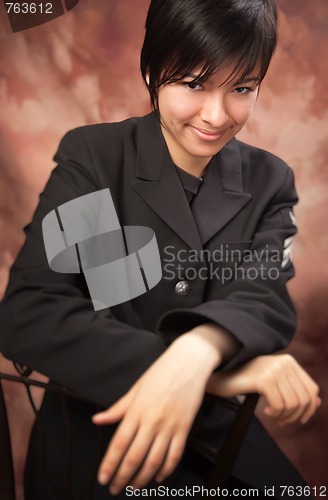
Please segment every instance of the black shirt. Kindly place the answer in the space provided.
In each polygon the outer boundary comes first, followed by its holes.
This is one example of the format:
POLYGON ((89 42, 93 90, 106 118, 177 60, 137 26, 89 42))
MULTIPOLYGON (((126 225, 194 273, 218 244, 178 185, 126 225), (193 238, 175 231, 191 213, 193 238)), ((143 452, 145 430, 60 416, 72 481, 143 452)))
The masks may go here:
POLYGON ((203 178, 195 176, 175 165, 178 174, 183 187, 187 198, 190 205, 197 194, 203 181, 203 178))

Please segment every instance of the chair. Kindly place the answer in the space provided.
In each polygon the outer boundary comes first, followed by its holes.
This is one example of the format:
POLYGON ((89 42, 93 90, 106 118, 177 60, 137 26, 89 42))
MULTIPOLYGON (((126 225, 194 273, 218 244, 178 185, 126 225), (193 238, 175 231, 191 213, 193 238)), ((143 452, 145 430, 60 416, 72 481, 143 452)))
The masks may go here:
POLYGON ((2 382, 1 379, 3 378, 1 373, 0 378, 0 472, 0 491, 3 498, 7 500, 15 500, 14 477, 12 457, 9 430, 5 402, 3 394, 2 382))
MULTIPOLYGON (((189 440, 188 445, 199 454, 213 462, 213 465, 207 486, 209 488, 225 487, 229 480, 233 467, 238 456, 239 451, 249 426, 257 403, 259 398, 259 394, 248 394, 242 404, 236 403, 214 396, 207 396, 207 398, 218 404, 223 405, 237 413, 227 435, 222 449, 218 452, 216 450, 197 441, 191 437, 189 440)), ((29 378, 32 372, 29 368, 14 363, 15 367, 18 371, 18 375, 14 375, 0 372, 0 485, 1 499, 8 500, 15 500, 15 485, 9 428, 5 401, 3 393, 2 380, 23 384, 26 388, 29 399, 36 417, 39 418, 39 413, 35 406, 30 390, 31 386, 38 387, 48 390, 55 391, 62 395, 77 396, 65 388, 52 383, 46 383, 29 378)))

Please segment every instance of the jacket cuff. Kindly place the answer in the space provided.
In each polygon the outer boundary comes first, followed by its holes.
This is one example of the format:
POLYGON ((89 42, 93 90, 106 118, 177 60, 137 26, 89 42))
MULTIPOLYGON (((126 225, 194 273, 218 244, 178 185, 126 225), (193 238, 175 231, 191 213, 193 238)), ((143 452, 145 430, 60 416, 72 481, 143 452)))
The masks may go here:
MULTIPOLYGON (((262 321, 258 318, 245 311, 240 310, 236 311, 236 308, 224 301, 221 308, 217 303, 215 307, 209 308, 206 303, 197 307, 192 310, 188 309, 176 309, 165 314, 160 318, 157 327, 167 345, 180 335, 199 325, 210 322, 226 330, 240 343, 241 347, 233 358, 219 367, 225 370, 233 368, 257 356, 271 353, 283 349, 287 344, 285 331, 281 335, 277 335, 277 330, 269 325, 264 325, 262 321)), ((295 328, 295 324, 290 324, 288 330, 291 331, 295 328)))

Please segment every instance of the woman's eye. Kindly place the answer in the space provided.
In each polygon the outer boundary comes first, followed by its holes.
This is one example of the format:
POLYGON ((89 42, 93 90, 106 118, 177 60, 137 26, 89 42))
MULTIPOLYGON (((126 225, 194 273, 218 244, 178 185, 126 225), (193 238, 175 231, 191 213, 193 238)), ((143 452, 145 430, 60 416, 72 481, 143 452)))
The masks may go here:
POLYGON ((198 84, 191 81, 192 82, 183 82, 183 85, 190 89, 191 90, 200 90, 201 88, 202 87, 198 84))
POLYGON ((251 92, 253 92, 253 88, 252 90, 250 87, 239 87, 235 89, 235 92, 241 94, 247 94, 251 92))

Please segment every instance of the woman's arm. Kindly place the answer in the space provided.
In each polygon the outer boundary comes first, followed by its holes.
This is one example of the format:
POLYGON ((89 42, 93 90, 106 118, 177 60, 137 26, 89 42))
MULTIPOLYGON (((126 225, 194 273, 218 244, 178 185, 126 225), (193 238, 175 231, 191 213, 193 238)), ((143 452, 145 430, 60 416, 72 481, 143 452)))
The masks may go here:
POLYGON ((319 391, 318 386, 290 355, 261 356, 231 371, 209 374, 212 369, 218 366, 217 349, 209 330, 204 335, 205 327, 187 333, 172 343, 168 349, 145 373, 126 395, 109 409, 94 416, 93 421, 97 426, 121 422, 109 445, 99 470, 99 480, 102 485, 110 481, 110 492, 117 495, 127 484, 139 489, 154 478, 160 482, 173 472, 181 458, 189 431, 202 400, 204 388, 209 393, 223 397, 231 397, 252 392, 259 392, 267 403, 265 413, 280 423, 285 424, 299 420, 303 423, 308 421, 320 404, 319 391))
MULTIPOLYGON (((205 300, 200 304, 190 308, 182 308, 169 310, 159 319, 158 328, 168 338, 172 339, 181 333, 201 323, 214 323, 229 332, 240 344, 240 349, 224 368, 232 368, 256 356, 273 353, 286 347, 295 333, 296 327, 295 311, 286 287, 287 281, 295 275, 290 251, 292 239, 296 232, 292 211, 297 199, 294 184, 293 172, 284 162, 263 152, 252 151, 250 164, 255 166, 251 172, 249 190, 253 198, 244 214, 244 223, 240 223, 242 232, 232 239, 231 249, 236 238, 242 241, 250 241, 250 246, 241 262, 233 260, 233 250, 229 253, 227 263, 223 260, 217 263, 220 279, 223 267, 227 266, 233 269, 231 279, 223 282, 215 276, 206 285, 205 300)), ((216 246, 220 248, 221 243, 225 247, 223 236, 218 233, 216 246)))
POLYGON ((119 146, 111 138, 110 130, 105 126, 86 127, 69 132, 62 140, 55 158, 58 164, 47 183, 32 221, 26 228, 27 240, 11 270, 8 288, 0 305, 0 350, 5 356, 44 374, 55 382, 68 388, 86 400, 106 408, 124 394, 140 376, 167 348, 160 335, 139 327, 134 320, 134 311, 129 303, 124 304, 125 317, 130 319, 130 324, 120 319, 109 309, 95 311, 92 304, 83 274, 54 273, 49 267, 44 245, 42 231, 42 218, 62 204, 101 189, 94 168, 94 158, 90 154, 88 140, 96 138, 100 144, 114 142, 112 149, 119 146))
POLYGON ((240 346, 229 333, 211 324, 204 324, 180 336, 168 348, 141 377, 126 395, 106 411, 96 415, 93 420, 96 425, 111 424, 121 421, 108 447, 99 471, 99 481, 103 484, 111 481, 110 493, 116 494, 124 488, 128 483, 138 487, 145 485, 156 475, 156 480, 161 481, 172 473, 181 459, 189 432, 203 399, 207 383, 213 371, 233 356, 240 346))

